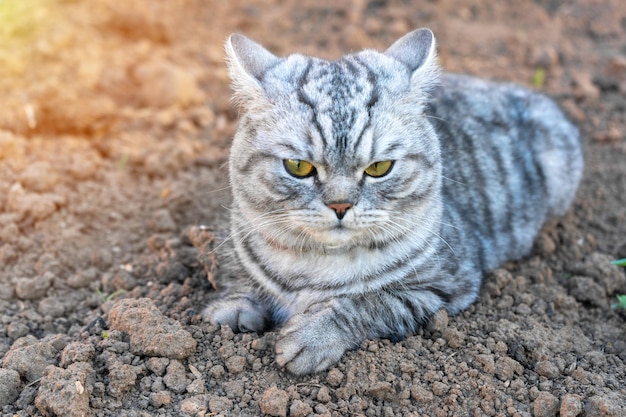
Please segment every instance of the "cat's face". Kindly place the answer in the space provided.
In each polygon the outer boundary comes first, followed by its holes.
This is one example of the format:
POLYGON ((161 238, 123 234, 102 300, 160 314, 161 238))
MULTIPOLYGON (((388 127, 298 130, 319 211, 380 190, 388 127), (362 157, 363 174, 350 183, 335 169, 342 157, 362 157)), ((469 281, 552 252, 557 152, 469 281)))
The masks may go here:
MULTIPOLYGON (((425 93, 414 85, 411 68, 384 54, 365 51, 331 62, 295 55, 285 59, 262 56, 271 65, 255 76, 260 88, 248 102, 231 150, 230 172, 237 215, 247 219, 243 227, 261 234, 271 243, 278 246, 303 249, 382 245, 385 241, 396 240, 414 228, 428 229, 431 211, 439 210, 440 162, 438 141, 425 117, 419 115, 424 105, 425 93)), ((259 70, 258 66, 247 69, 253 73, 259 70)))

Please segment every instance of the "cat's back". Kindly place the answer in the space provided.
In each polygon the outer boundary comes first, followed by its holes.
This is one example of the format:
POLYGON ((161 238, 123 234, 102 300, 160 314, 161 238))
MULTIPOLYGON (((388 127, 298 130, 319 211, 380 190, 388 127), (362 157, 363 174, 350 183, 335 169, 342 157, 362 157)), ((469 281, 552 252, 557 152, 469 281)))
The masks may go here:
POLYGON ((443 194, 449 216, 462 218, 473 235, 481 242, 481 255, 486 270, 494 267, 505 259, 522 257, 529 251, 537 232, 547 218, 565 213, 574 198, 583 170, 582 150, 578 130, 563 114, 556 104, 546 96, 515 85, 496 83, 462 75, 444 74, 439 85, 433 93, 427 114, 440 137, 443 169, 443 194))

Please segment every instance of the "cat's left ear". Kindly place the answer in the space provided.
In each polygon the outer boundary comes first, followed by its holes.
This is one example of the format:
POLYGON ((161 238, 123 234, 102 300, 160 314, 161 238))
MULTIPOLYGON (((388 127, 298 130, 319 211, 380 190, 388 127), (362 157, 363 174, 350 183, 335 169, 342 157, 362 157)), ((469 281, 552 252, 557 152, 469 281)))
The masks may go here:
POLYGON ((411 73, 413 80, 419 80, 427 82, 436 81, 439 70, 437 60, 435 36, 431 30, 427 28, 423 28, 412 31, 396 41, 383 53, 407 66, 411 73))
POLYGON ((278 63, 281 59, 271 53, 259 44, 240 34, 232 34, 227 40, 225 46, 228 68, 236 101, 240 105, 248 106, 254 102, 265 102, 265 95, 263 86, 261 80, 264 73, 269 69, 278 63))

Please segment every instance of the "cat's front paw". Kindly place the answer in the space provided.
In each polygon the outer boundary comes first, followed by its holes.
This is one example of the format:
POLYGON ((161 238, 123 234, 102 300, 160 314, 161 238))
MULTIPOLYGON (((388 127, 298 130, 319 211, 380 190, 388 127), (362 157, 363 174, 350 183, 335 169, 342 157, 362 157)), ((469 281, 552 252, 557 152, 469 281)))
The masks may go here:
POLYGON ((360 341, 352 340, 353 336, 338 328, 332 320, 328 310, 324 309, 313 314, 302 313, 294 316, 288 320, 285 326, 281 331, 275 345, 276 359, 277 364, 294 374, 299 375, 321 372, 337 362, 346 350, 356 347, 360 341))
POLYGON ((202 316, 204 320, 216 325, 229 325, 234 332, 255 332, 260 333, 265 330, 269 322, 267 309, 259 303, 247 297, 243 296, 236 298, 228 298, 216 301, 212 303, 203 311, 202 316))

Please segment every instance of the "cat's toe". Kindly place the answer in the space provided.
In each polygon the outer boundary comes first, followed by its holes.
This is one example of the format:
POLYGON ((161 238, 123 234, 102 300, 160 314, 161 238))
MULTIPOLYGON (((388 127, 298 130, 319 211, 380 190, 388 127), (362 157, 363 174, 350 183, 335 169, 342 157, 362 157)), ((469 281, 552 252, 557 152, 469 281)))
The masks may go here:
POLYGON ((228 325, 236 332, 255 332, 259 333, 265 330, 269 322, 267 311, 259 304, 254 302, 247 298, 231 299, 219 300, 211 304, 203 311, 202 316, 204 320, 216 325, 228 325))
POLYGON ((290 321, 287 327, 281 332, 275 346, 276 362, 279 366, 285 368, 293 374, 300 375, 321 372, 339 361, 341 357, 348 347, 346 335, 342 335, 335 329, 319 325, 319 323, 299 323, 303 320, 297 320, 296 324, 290 321))

